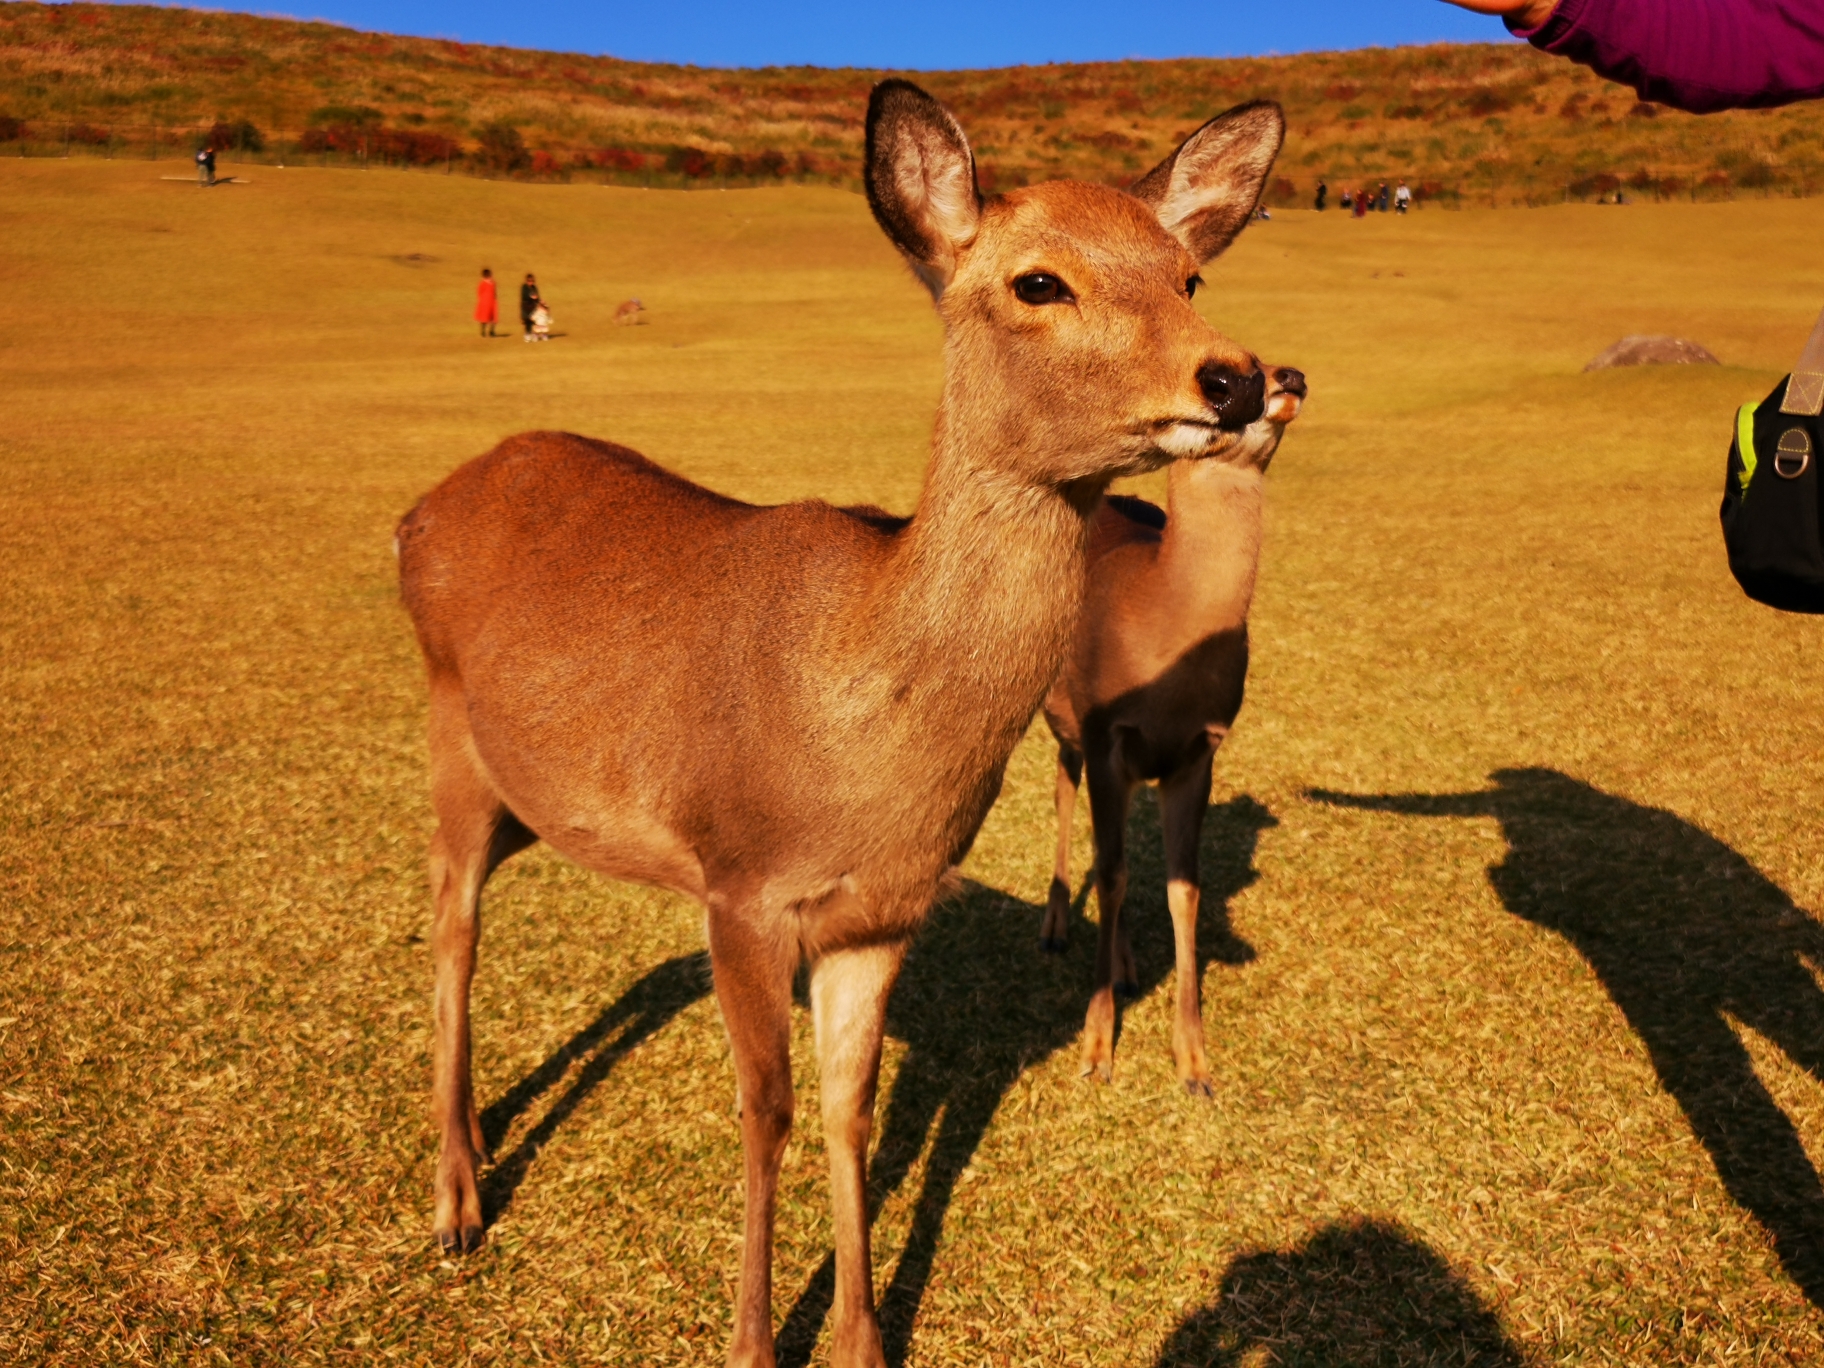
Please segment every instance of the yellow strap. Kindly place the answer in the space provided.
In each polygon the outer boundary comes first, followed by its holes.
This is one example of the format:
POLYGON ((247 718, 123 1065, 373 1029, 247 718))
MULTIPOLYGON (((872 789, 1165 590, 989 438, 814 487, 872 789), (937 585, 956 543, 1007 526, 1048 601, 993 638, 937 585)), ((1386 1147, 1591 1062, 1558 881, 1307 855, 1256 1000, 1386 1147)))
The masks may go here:
POLYGON ((1743 468, 1739 476, 1741 491, 1745 496, 1756 467, 1757 458, 1754 446, 1754 417, 1758 404, 1745 404, 1737 412, 1737 446, 1743 468))

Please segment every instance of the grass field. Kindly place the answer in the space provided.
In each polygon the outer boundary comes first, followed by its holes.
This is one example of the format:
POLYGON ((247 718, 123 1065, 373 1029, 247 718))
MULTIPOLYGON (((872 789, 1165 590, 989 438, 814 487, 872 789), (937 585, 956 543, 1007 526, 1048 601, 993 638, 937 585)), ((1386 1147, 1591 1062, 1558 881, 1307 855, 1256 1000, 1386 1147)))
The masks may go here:
MULTIPOLYGON (((1035 950, 1051 855, 1049 749, 1031 736, 969 862, 967 894, 936 913, 897 992, 882 1094, 876 1251, 890 1354, 913 1365, 1817 1363, 1824 1354, 1824 929, 1821 625, 1750 605, 1729 582, 1714 518, 1732 410, 1789 367, 1824 296, 1824 204, 1782 201, 1343 218, 1288 212, 1247 232, 1198 298, 1230 335, 1310 374, 1313 398, 1275 461, 1250 701, 1220 764, 1206 846, 1205 992, 1216 1100, 1183 1097, 1168 1054, 1169 941, 1153 808, 1140 804, 1132 897, 1144 994, 1127 1010, 1112 1087, 1076 1077, 1092 937, 1081 919, 1062 959, 1035 950), (1679 332, 1712 347, 1725 366, 1580 374, 1602 346, 1637 331, 1679 332)), ((509 864, 491 890, 476 998, 477 1078, 495 1148, 489 1244, 459 1264, 432 1253, 422 684, 387 545, 393 519, 444 472, 512 431, 548 425, 616 438, 729 493, 912 505, 939 379, 938 324, 855 195, 807 188, 692 194, 290 169, 208 193, 156 179, 174 164, 0 160, 0 518, 0 1361, 28 1363, 703 1363, 722 1353, 739 1231, 738 1132, 696 909, 676 897, 599 882, 536 850, 509 864), (509 281, 536 269, 565 335, 546 347, 476 339, 467 311, 479 265, 509 281), (616 302, 643 298, 648 326, 611 327, 616 302)), ((812 1077, 801 1073, 799 1130, 784 1167, 778 1273, 783 1362, 815 1361, 829 1232, 812 1077)))

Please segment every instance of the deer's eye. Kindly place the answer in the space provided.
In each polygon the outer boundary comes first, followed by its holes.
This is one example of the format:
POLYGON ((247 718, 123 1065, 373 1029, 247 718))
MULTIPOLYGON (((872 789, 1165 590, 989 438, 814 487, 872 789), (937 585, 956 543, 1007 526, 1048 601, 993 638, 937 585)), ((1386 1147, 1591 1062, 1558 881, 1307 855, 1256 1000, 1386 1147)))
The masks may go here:
POLYGON ((1023 302, 1034 306, 1073 301, 1075 297, 1067 285, 1057 276, 1043 272, 1035 272, 1019 276, 1013 283, 1014 292, 1023 302))
POLYGON ((1193 298, 1198 287, 1204 283, 1200 275, 1193 274, 1187 281, 1185 287, 1187 298, 1193 298))

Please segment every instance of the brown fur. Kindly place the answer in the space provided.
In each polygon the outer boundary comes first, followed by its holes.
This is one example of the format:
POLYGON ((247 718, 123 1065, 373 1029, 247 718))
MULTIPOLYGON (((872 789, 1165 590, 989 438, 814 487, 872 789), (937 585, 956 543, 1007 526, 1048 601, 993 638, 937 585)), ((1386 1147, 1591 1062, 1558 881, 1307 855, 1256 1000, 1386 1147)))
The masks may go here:
MULTIPOLYGON (((445 1249, 470 1249, 482 1236, 476 1172, 484 1157, 470 1078, 468 1006, 483 882, 500 859, 538 838, 599 873, 676 888, 704 902, 714 982, 734 1056, 746 1159, 746 1226, 730 1363, 771 1364, 770 1261, 774 1195, 793 1105, 788 1046, 792 975, 808 959, 835 1212, 834 1363, 879 1366, 864 1182, 885 1005, 907 942, 996 797, 1006 761, 1057 672, 1080 605, 1086 521, 1110 478, 1192 454, 1222 454, 1243 438, 1217 423, 1258 374, 1252 357, 1205 325, 1186 300, 1184 282, 1198 264, 1141 201, 1101 187, 1055 182, 984 201, 963 135, 937 103, 904 82, 885 82, 870 103, 869 142, 875 212, 935 295, 946 327, 946 374, 926 486, 911 520, 814 502, 759 508, 696 487, 622 447, 558 432, 519 435, 456 471, 407 515, 398 532, 402 585, 429 671, 436 983, 434 1117, 442 1132, 433 1229, 445 1249), (1070 305, 1024 303, 1014 282, 1033 271, 1057 272, 1076 290, 1070 305)), ((1240 192, 1238 228, 1260 187, 1240 192)), ((1279 124, 1254 130, 1277 148, 1279 124)))
POLYGON ((1247 620, 1259 557, 1264 472, 1306 392, 1303 377, 1295 369, 1274 368, 1265 413, 1223 459, 1178 462, 1169 473, 1169 516, 1144 501, 1111 497, 1093 519, 1084 609, 1070 652, 1045 704, 1046 718, 1059 742, 1057 863, 1040 943, 1049 950, 1062 949, 1070 906, 1070 827, 1079 781, 1087 773, 1095 840, 1099 927, 1095 982, 1083 1040, 1084 1073, 1112 1077, 1116 982, 1129 986, 1138 980, 1123 914, 1126 883, 1125 826, 1133 787, 1158 781, 1176 959, 1176 1005, 1172 1041, 1178 1076, 1192 1094, 1209 1096, 1195 946, 1200 894, 1198 848, 1210 790, 1213 758, 1241 707, 1248 660, 1247 620))
POLYGON ((637 298, 624 301, 616 308, 613 318, 616 325, 640 325, 643 321, 640 316, 645 310, 642 302, 637 298))

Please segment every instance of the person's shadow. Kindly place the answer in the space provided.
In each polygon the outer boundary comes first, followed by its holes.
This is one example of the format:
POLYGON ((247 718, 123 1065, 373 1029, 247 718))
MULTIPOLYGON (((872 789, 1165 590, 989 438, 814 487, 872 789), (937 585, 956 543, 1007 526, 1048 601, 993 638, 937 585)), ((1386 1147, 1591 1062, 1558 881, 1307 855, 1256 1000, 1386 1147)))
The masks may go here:
POLYGON ((1415 816, 1496 818, 1511 849, 1489 878, 1509 911, 1565 936, 1582 954, 1646 1046, 1662 1084, 1677 1100, 1731 1196, 1768 1230, 1783 1267, 1815 1306, 1824 1307, 1824 1189, 1793 1124, 1756 1076, 1750 1056, 1729 1021, 1732 1016, 1774 1043, 1814 1078, 1824 1083, 1824 995, 1806 962, 1824 967, 1824 931, 1780 889, 1731 848, 1668 812, 1632 803, 1549 769, 1508 769, 1491 775, 1497 787, 1477 793, 1361 795, 1315 791, 1309 796, 1332 805, 1415 816))
POLYGON ((1387 1221, 1365 1221, 1327 1225, 1296 1249, 1252 1251, 1235 1259, 1224 1274, 1216 1301, 1186 1317, 1160 1351, 1154 1368, 1240 1368, 1256 1350, 1266 1350, 1265 1362, 1329 1368, 1403 1368, 1420 1363, 1467 1368, 1522 1368, 1525 1359, 1504 1333, 1497 1317, 1439 1256, 1419 1240, 1387 1221))
MULTIPOLYGON (((884 1348, 889 1364, 904 1363, 953 1196, 1005 1094, 1030 1066, 1077 1042, 1091 987, 1095 937, 1083 914, 1088 881, 1074 902, 1069 953, 1061 957, 1039 953, 1038 934, 1044 908, 971 881, 960 895, 938 907, 915 941, 889 1006, 888 1032, 908 1045, 882 1113, 870 1175, 870 1212, 903 1185, 936 1126, 905 1245, 878 1306, 884 1348)), ((1205 825, 1202 876, 1205 893, 1198 929, 1199 970, 1209 963, 1247 964, 1255 954, 1229 927, 1228 902, 1257 878, 1252 862, 1260 832, 1278 824, 1263 804, 1245 795, 1210 808, 1205 825)), ((1130 846, 1129 921, 1142 994, 1170 978, 1173 965, 1171 928, 1165 907, 1163 855, 1156 802, 1135 803, 1136 838, 1130 846)), ((808 1363, 834 1293, 834 1261, 826 1256, 785 1317, 776 1341, 779 1368, 801 1368, 808 1363)))

